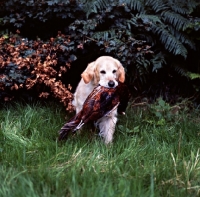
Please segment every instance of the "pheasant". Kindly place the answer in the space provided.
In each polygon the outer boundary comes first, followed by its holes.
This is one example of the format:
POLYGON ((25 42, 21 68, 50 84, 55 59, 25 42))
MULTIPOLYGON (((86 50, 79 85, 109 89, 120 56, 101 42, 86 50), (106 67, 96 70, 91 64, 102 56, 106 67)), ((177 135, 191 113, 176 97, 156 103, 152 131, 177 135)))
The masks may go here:
POLYGON ((105 116, 109 115, 114 109, 118 108, 118 113, 123 114, 124 114, 127 106, 130 95, 128 89, 128 87, 124 84, 119 82, 118 86, 114 88, 109 88, 101 86, 100 85, 95 88, 94 89, 89 95, 85 101, 83 105, 83 107, 81 111, 73 117, 63 126, 59 132, 59 135, 58 140, 62 140, 66 138, 70 131, 75 131, 79 129, 85 124, 91 121, 95 121, 105 116))

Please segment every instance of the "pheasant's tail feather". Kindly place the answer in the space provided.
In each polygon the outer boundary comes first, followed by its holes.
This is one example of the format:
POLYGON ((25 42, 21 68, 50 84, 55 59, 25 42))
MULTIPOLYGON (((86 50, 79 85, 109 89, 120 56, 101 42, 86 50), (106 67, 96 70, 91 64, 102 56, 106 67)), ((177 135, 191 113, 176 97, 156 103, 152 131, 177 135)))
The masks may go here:
POLYGON ((65 130, 61 130, 60 129, 59 134, 58 140, 60 141, 66 139, 69 133, 69 132, 65 130))
POLYGON ((84 123, 81 119, 81 121, 74 129, 74 131, 79 130, 84 124, 84 123))
POLYGON ((77 117, 73 118, 68 122, 60 129, 59 134, 58 140, 62 140, 66 138, 67 138, 68 135, 70 131, 75 131, 79 129, 83 125, 82 121, 78 121, 80 120, 75 118, 77 117))

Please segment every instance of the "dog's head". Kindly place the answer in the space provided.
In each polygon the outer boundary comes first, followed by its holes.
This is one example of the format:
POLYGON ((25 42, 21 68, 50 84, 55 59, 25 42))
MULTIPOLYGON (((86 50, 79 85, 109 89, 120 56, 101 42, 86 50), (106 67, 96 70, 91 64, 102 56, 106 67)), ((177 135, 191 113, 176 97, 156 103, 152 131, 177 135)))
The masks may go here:
POLYGON ((113 58, 109 56, 101 56, 95 61, 89 64, 85 70, 81 75, 81 76, 86 84, 90 82, 92 82, 96 85, 99 84, 102 86, 110 88, 113 88, 117 86, 119 81, 123 83, 125 80, 125 73, 124 68, 118 60, 113 58))

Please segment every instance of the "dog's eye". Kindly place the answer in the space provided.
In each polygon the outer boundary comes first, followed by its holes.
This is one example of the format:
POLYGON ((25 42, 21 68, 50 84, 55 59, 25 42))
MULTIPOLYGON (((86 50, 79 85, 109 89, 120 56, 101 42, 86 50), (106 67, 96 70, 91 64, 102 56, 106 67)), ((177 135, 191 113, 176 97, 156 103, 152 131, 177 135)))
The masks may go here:
POLYGON ((107 73, 103 70, 99 72, 102 74, 106 74, 107 73))
POLYGON ((116 73, 116 70, 113 70, 113 73, 116 73))

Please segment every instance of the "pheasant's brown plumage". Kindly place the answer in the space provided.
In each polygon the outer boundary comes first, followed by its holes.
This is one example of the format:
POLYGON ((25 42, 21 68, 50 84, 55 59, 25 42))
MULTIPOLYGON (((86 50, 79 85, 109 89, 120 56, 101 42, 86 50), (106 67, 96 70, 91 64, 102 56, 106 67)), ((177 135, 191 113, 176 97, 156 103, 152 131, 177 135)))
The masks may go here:
POLYGON ((118 86, 114 88, 108 88, 101 86, 97 86, 90 94, 84 102, 82 110, 71 119, 63 126, 59 132, 59 140, 62 140, 67 137, 68 133, 72 130, 75 131, 79 129, 85 124, 90 121, 95 121, 110 113, 112 110, 118 107, 118 113, 122 113, 125 112, 128 103, 129 97, 129 92, 127 86, 124 84, 119 82, 118 86))

